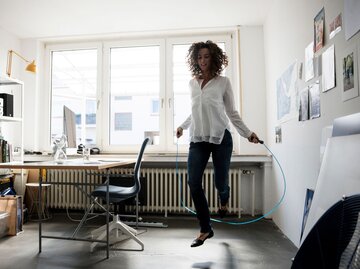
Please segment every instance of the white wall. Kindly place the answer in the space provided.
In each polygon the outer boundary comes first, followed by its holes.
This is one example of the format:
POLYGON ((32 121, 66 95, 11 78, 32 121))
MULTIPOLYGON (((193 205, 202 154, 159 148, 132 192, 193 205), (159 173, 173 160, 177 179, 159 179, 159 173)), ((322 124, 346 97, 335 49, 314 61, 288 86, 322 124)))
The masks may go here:
MULTIPOLYGON (((16 51, 20 51, 21 45, 21 43, 19 39, 14 35, 8 32, 1 27, 0 28, 0 74, 6 74, 7 58, 7 51, 11 49, 16 51)), ((12 70, 13 74, 18 74, 21 62, 19 61, 14 60, 12 66, 12 70)))
MULTIPOLYGON (((320 161, 319 157, 322 128, 332 124, 333 119, 345 115, 360 112, 360 97, 344 102, 341 97, 341 81, 342 69, 340 57, 342 51, 350 45, 359 42, 360 33, 346 41, 344 35, 344 29, 337 35, 329 41, 329 24, 341 11, 343 15, 343 0, 277 0, 272 7, 264 25, 264 35, 266 78, 267 122, 267 141, 282 165, 287 179, 287 193, 283 204, 273 217, 275 222, 287 237, 288 236, 298 247, 299 243, 306 188, 315 188, 320 167, 320 161), (321 118, 300 122, 296 118, 282 124, 282 144, 275 144, 275 138, 274 129, 277 123, 276 81, 290 64, 297 60, 304 63, 304 49, 313 39, 313 20, 322 7, 325 7, 325 48, 321 49, 316 55, 320 54, 332 44, 335 44, 336 70, 337 87, 328 92, 320 94, 321 102, 321 118)), ((274 178, 273 187, 274 201, 278 200, 282 192, 281 175, 277 166, 273 163, 274 178)), ((299 89, 302 89, 314 80, 305 83, 303 78, 299 82, 299 89)))
MULTIPOLYGON (((251 130, 255 132, 261 139, 265 139, 266 133, 266 103, 265 94, 266 96, 264 53, 263 26, 240 26, 240 74, 241 100, 241 110, 242 118, 249 128, 251 130)), ((255 145, 242 138, 240 141, 240 154, 267 154, 267 153, 264 147, 259 145, 255 145)))
POLYGON ((39 149, 39 135, 42 131, 42 126, 40 116, 43 110, 44 102, 46 102, 39 93, 39 90, 44 72, 42 62, 42 58, 41 47, 41 43, 33 39, 27 39, 21 41, 21 53, 29 60, 35 60, 37 67, 37 74, 29 73, 22 68, 21 79, 24 83, 24 90, 25 88, 24 96, 25 100, 24 109, 24 118, 23 116, 24 124, 24 148, 28 150, 33 150, 37 151, 42 149, 39 149))

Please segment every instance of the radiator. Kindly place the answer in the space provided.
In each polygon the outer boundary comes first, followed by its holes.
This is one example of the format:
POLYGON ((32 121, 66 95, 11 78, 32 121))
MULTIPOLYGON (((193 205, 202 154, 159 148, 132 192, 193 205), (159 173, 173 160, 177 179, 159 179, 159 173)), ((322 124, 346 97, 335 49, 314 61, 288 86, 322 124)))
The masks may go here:
MULTIPOLYGON (((178 169, 178 175, 176 169, 162 168, 141 168, 141 176, 146 179, 146 203, 139 206, 139 212, 150 213, 163 213, 166 217, 168 213, 184 213, 188 211, 181 204, 194 209, 187 183, 187 173, 186 169, 178 169)), ((90 198, 85 193, 89 194, 94 188, 96 184, 100 184, 101 180, 101 176, 97 175, 97 171, 92 171, 91 175, 86 174, 84 170, 49 170, 47 173, 47 181, 52 182, 58 182, 61 184, 53 184, 49 190, 47 200, 49 208, 62 209, 84 209, 90 204, 90 198), (84 183, 89 184, 82 187, 84 191, 79 190, 75 185, 65 185, 65 184, 84 183)), ((255 177, 253 171, 237 169, 230 169, 229 178, 229 185, 231 190, 229 204, 229 212, 241 215, 242 210, 241 206, 242 176, 249 176, 252 180, 252 191, 251 214, 254 215, 255 205, 254 206, 255 186, 254 181, 255 177)), ((209 205, 210 212, 213 213, 217 212, 219 206, 217 196, 217 192, 213 182, 213 169, 206 169, 204 173, 203 185, 209 205)), ((112 169, 110 173, 116 173, 127 174, 132 172, 132 169, 126 168, 112 169)))

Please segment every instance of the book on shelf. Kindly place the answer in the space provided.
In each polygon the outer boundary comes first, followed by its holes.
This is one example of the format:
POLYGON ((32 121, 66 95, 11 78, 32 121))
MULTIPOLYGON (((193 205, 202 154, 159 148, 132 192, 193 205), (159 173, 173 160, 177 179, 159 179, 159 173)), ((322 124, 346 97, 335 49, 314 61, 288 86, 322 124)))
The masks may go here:
POLYGON ((0 163, 9 162, 11 162, 13 159, 13 155, 12 151, 13 149, 12 144, 8 143, 9 142, 4 139, 0 139, 0 163))

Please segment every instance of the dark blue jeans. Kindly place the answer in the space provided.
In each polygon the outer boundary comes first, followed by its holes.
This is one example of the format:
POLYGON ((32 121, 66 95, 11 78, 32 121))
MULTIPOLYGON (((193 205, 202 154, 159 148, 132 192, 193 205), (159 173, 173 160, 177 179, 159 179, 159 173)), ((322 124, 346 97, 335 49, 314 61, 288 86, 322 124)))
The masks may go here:
POLYGON ((233 146, 232 136, 228 130, 226 130, 222 141, 219 145, 206 142, 190 143, 188 159, 188 183, 197 214, 197 217, 200 223, 201 233, 208 233, 211 229, 210 218, 210 214, 206 197, 203 188, 203 173, 207 165, 211 153, 214 167, 215 186, 218 191, 219 198, 222 205, 224 205, 228 202, 230 189, 229 184, 229 169, 233 146))

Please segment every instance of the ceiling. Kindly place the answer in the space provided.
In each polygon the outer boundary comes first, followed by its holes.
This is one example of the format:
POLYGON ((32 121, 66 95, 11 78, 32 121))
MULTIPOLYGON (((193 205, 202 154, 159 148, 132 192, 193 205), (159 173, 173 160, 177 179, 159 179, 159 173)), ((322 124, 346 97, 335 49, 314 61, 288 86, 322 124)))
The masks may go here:
POLYGON ((239 25, 262 25, 266 19, 267 12, 270 8, 274 0, 143 0, 30 0, 0 0, 0 28, 22 39, 31 38, 44 38, 121 33, 166 30, 223 27, 239 25))

